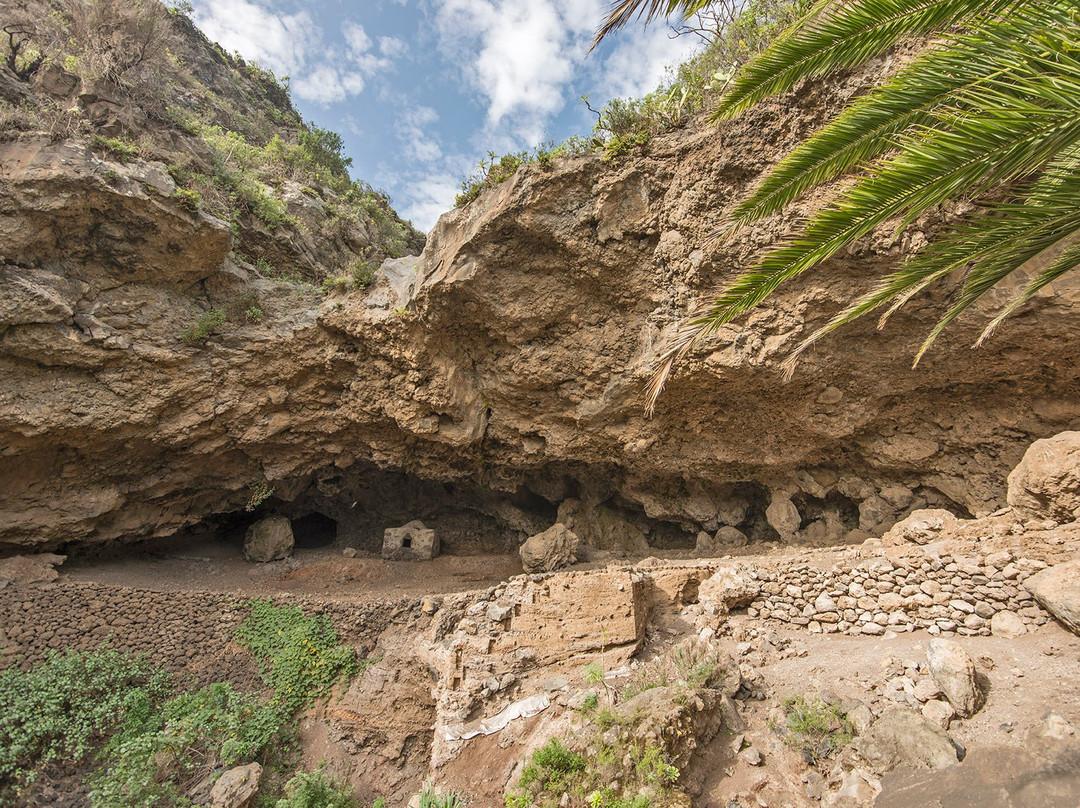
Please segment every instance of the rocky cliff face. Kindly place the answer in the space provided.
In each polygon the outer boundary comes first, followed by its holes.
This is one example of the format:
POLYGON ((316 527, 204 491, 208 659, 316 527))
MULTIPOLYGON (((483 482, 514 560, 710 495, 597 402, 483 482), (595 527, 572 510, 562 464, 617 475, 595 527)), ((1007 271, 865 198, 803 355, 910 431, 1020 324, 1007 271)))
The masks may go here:
POLYGON ((909 361, 934 317, 913 309, 877 333, 869 323, 844 330, 806 357, 792 382, 783 383, 779 365, 801 336, 836 310, 842 295, 918 244, 941 222, 923 220, 896 245, 874 238, 724 331, 674 376, 653 420, 642 416, 642 389, 655 358, 685 313, 790 226, 777 218, 720 244, 706 237, 756 175, 853 89, 836 86, 806 89, 798 100, 763 108, 721 130, 694 125, 655 140, 646 152, 613 164, 589 157, 528 169, 438 222, 421 257, 387 260, 371 289, 329 292, 269 279, 231 250, 237 237, 223 221, 178 203, 167 167, 151 155, 120 161, 76 138, 59 141, 27 133, 0 146, 0 547, 130 540, 168 534, 214 515, 260 507, 328 514, 360 544, 374 540, 378 521, 437 512, 449 539, 485 535, 512 541, 552 524, 558 504, 573 498, 622 536, 639 529, 654 546, 691 546, 696 533, 734 525, 751 539, 825 544, 881 532, 914 508, 932 506, 978 516, 1004 505, 1004 478, 1032 440, 1074 425, 1078 410, 1079 288, 1067 282, 1042 296, 987 346, 968 352, 978 323, 960 322, 915 372, 909 361), (213 310, 230 313, 204 341, 180 337, 213 310))

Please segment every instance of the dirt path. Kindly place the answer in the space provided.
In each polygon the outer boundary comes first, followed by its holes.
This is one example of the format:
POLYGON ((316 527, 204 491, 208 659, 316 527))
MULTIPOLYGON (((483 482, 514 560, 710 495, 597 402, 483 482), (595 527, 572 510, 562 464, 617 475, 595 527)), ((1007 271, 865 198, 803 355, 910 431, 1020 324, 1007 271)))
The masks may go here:
POLYGON ((227 592, 251 597, 288 594, 357 601, 435 594, 486 588, 523 572, 519 558, 507 555, 444 555, 428 562, 386 561, 378 557, 345 558, 337 548, 297 549, 288 560, 258 564, 244 561, 239 546, 210 539, 178 548, 163 546, 153 549, 130 547, 93 558, 71 559, 60 570, 72 580, 124 586, 161 591, 184 590, 227 592))

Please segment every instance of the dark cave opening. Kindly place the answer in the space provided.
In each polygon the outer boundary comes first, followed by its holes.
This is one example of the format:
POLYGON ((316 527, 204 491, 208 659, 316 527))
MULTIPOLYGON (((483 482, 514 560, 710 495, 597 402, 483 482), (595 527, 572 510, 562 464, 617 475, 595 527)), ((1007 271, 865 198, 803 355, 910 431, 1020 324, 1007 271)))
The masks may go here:
POLYGON ((317 549, 330 546, 336 541, 338 533, 338 524, 336 520, 318 512, 313 512, 291 520, 296 549, 317 549))

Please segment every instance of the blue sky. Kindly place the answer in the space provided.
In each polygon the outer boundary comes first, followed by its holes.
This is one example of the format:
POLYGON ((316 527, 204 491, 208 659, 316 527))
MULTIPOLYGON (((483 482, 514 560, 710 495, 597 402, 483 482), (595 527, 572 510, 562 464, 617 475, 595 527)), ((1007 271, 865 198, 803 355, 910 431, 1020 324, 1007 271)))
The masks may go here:
POLYGON ((578 99, 586 94, 597 109, 612 97, 639 96, 655 88, 669 66, 684 60, 697 45, 692 37, 671 38, 663 25, 627 28, 586 59, 586 51, 608 0, 198 0, 194 0, 194 19, 212 40, 289 78, 294 102, 306 120, 342 133, 354 175, 389 193, 397 210, 425 232, 450 207, 461 180, 489 150, 501 153, 589 132, 595 119, 578 99))

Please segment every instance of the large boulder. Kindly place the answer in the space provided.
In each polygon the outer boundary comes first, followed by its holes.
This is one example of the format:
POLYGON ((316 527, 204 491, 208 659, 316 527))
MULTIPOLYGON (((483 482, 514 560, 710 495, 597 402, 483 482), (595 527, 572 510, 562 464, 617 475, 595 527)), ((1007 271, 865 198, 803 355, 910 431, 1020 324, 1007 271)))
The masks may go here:
POLYGON ((254 562, 266 562, 284 559, 292 554, 294 546, 294 538, 290 520, 278 514, 261 519, 248 528, 243 549, 245 558, 254 562))
POLYGON ((1020 463, 1008 477, 1007 501, 1020 515, 1035 518, 1048 518, 1063 524, 1080 519, 1080 432, 1061 433, 1035 442, 1029 447, 1020 463))
POLYGON ((766 519, 768 523, 780 536, 785 541, 791 541, 796 538, 800 528, 802 518, 797 508, 787 494, 782 492, 773 492, 772 498, 766 510, 766 519))
POLYGON ((530 573, 547 572, 576 563, 580 540, 576 534, 561 523, 557 523, 550 528, 527 539, 518 550, 525 570, 530 573))
POLYGON ((868 730, 855 741, 856 748, 878 773, 883 773, 899 766, 921 769, 938 769, 956 763, 958 759, 955 746, 942 728, 908 707, 897 705, 887 708, 868 730))
POLYGON ((16 584, 43 583, 55 580, 59 575, 56 567, 62 564, 66 560, 67 556, 50 553, 41 553, 32 555, 21 555, 0 559, 0 580, 6 581, 16 584))
POLYGON ((698 592, 699 601, 710 613, 725 614, 733 608, 747 605, 755 599, 760 591, 759 584, 737 565, 731 564, 722 564, 712 576, 701 583, 698 592))
POLYGON ((718 557, 728 553, 734 549, 744 547, 748 544, 748 538, 743 532, 733 526, 722 526, 713 535, 703 531, 698 534, 695 547, 695 555, 703 558, 718 557))
POLYGON ((990 621, 991 632, 993 636, 1009 639, 1014 639, 1027 633, 1027 628, 1021 617, 1013 611, 999 611, 993 615, 990 621))
POLYGON ((915 511, 893 526, 882 538, 882 543, 887 546, 896 546, 910 543, 924 545, 937 539, 942 532, 956 523, 958 518, 952 513, 943 509, 921 509, 915 511))
POLYGON ((965 717, 973 715, 981 706, 982 696, 976 680, 976 672, 973 660, 956 642, 942 639, 934 639, 929 642, 927 650, 928 667, 935 682, 959 715, 965 717))
POLYGON ((574 498, 568 498, 561 503, 558 510, 557 521, 563 524, 580 538, 583 544, 594 549, 622 553, 646 553, 649 549, 645 534, 616 509, 606 504, 592 505, 574 498))
POLYGON ((227 770, 221 775, 214 784, 210 793, 210 808, 246 808, 251 805, 259 787, 262 771, 261 765, 257 762, 227 770))
POLYGON ((1049 567, 1027 579, 1024 585, 1040 604, 1075 633, 1080 634, 1080 567, 1080 559, 1049 567))

